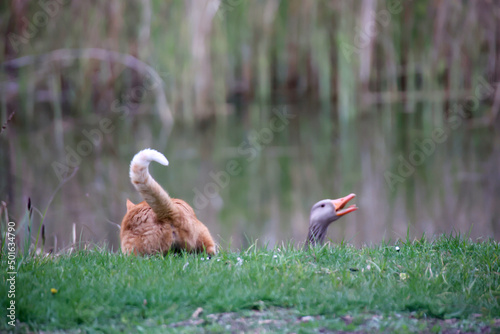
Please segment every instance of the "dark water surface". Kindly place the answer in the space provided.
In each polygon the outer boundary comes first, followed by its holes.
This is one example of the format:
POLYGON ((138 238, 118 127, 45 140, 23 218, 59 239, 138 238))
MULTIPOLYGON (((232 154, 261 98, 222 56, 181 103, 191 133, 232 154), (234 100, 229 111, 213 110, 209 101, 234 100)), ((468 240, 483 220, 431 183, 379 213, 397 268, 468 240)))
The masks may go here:
POLYGON ((452 123, 442 119, 442 103, 418 103, 415 111, 406 114, 401 105, 394 104, 362 111, 357 119, 340 119, 335 112, 324 108, 292 105, 262 106, 252 105, 245 110, 201 125, 175 124, 170 135, 164 131, 156 115, 83 119, 75 118, 54 122, 48 113, 39 112, 36 124, 13 124, 2 138, 1 199, 6 202, 10 219, 26 228, 26 205, 29 196, 35 209, 33 231, 39 230, 40 218, 53 195, 44 220, 46 241, 46 249, 68 247, 74 239, 89 242, 106 243, 119 250, 119 231, 117 227, 125 213, 125 202, 128 197, 136 203, 142 200, 130 183, 128 176, 129 162, 139 149, 151 147, 163 152, 170 161, 168 168, 152 162, 150 170, 155 179, 174 197, 182 198, 192 205, 220 244, 235 249, 246 246, 255 239, 271 246, 283 242, 302 243, 307 235, 309 209, 318 199, 342 197, 352 192, 357 194, 355 202, 360 209, 340 219, 329 228, 328 237, 334 242, 345 241, 359 245, 406 237, 408 230, 411 237, 456 232, 475 238, 500 237, 500 138, 488 127, 471 127, 467 120, 452 123), (70 164, 79 168, 61 186, 61 178, 66 178, 73 170, 70 164))

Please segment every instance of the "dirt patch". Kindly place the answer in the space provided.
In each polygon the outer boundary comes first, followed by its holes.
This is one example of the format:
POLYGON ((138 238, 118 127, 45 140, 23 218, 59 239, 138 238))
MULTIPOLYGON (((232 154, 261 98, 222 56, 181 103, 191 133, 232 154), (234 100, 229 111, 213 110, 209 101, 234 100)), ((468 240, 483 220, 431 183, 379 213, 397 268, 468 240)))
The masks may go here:
POLYGON ((251 310, 239 312, 229 312, 204 315, 202 310, 197 310, 191 319, 171 324, 169 327, 181 330, 189 328, 196 333, 197 329, 201 332, 209 331, 239 333, 239 332, 252 333, 286 332, 292 333, 304 330, 320 333, 362 333, 385 332, 414 332, 429 333, 429 332, 450 334, 455 333, 495 333, 500 331, 500 319, 483 320, 480 315, 475 315, 468 319, 450 319, 418 318, 413 314, 402 314, 396 313, 388 315, 382 315, 364 314, 335 316, 337 315, 302 315, 293 310, 277 308, 265 310, 251 310))

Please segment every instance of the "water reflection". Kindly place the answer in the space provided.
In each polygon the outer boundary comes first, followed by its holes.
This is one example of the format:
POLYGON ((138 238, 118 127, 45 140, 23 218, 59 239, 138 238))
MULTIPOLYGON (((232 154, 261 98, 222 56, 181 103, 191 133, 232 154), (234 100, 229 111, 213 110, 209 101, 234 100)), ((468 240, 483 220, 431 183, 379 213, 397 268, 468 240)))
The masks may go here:
MULTIPOLYGON (((89 132, 99 126, 100 119, 76 119, 62 124, 64 131, 64 146, 57 147, 53 124, 49 120, 38 127, 9 129, 9 139, 2 139, 2 199, 7 200, 10 217, 18 222, 23 221, 27 199, 31 197, 33 205, 43 212, 51 196, 56 193, 45 217, 46 249, 68 247, 73 239, 100 243, 106 241, 115 250, 119 249, 118 226, 125 212, 125 202, 128 197, 136 203, 142 200, 128 180, 128 166, 133 155, 142 148, 151 147, 165 153, 170 162, 168 167, 151 164, 151 174, 175 197, 183 198, 195 208, 200 219, 207 225, 217 241, 224 247, 241 248, 256 239, 270 246, 283 242, 303 243, 307 234, 309 209, 313 203, 324 198, 335 198, 354 192, 359 210, 342 218, 329 228, 328 236, 334 243, 343 240, 359 245, 406 237, 408 231, 413 236, 458 232, 473 237, 493 237, 500 240, 500 138, 491 130, 469 128, 465 123, 422 155, 413 152, 421 151, 441 123, 428 121, 433 106, 422 104, 412 113, 404 113, 401 105, 389 105, 376 112, 362 112, 358 119, 339 122, 337 116, 329 110, 310 110, 311 106, 285 105, 272 107, 253 105, 245 111, 199 126, 177 123, 169 136, 163 131, 155 115, 143 115, 123 120, 111 119, 112 130, 103 134, 98 146, 93 146, 89 154, 80 158, 77 172, 55 193, 60 181, 54 170, 54 162, 64 163, 70 149, 76 149, 89 132), (403 174, 398 172, 404 162, 412 164, 403 174)), ((35 212, 35 232, 41 216, 35 212)))

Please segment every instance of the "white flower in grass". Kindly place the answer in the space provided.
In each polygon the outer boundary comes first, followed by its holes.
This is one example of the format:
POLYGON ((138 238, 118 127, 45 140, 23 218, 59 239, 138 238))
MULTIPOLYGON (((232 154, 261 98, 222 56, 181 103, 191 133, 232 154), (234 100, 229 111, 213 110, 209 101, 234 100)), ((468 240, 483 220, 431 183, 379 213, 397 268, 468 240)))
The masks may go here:
POLYGON ((241 266, 243 264, 243 260, 239 257, 237 257, 237 261, 236 265, 241 266))

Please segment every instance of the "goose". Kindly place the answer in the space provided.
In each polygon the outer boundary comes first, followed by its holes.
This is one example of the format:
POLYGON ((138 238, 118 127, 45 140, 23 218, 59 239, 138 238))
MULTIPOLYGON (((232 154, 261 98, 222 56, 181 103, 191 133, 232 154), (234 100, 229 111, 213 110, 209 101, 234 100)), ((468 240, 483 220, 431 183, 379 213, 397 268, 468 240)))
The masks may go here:
POLYGON ((333 222, 345 215, 358 209, 356 205, 351 205, 344 209, 347 203, 355 197, 355 194, 352 193, 342 198, 332 200, 330 199, 325 199, 320 201, 313 205, 310 214, 310 219, 308 236, 306 242, 306 247, 313 246, 317 244, 323 244, 328 226, 333 222))

